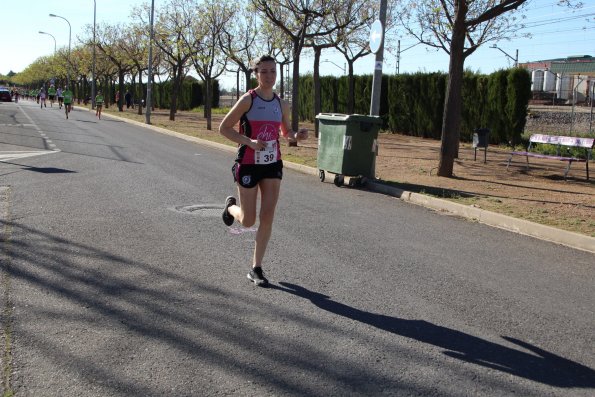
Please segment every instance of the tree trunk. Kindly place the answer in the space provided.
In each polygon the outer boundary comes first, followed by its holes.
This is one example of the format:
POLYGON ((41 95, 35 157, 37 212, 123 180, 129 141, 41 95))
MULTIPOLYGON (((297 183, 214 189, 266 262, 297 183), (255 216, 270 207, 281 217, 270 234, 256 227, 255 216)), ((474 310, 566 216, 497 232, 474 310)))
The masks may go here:
POLYGON ((460 135, 462 103, 461 92, 462 94, 462 83, 464 68, 465 21, 467 9, 466 2, 461 0, 457 2, 455 14, 455 21, 452 33, 451 48, 449 66, 449 76, 446 90, 442 129, 440 158, 437 175, 444 177, 452 177, 455 158, 457 157, 460 135))
MULTIPOLYGON (((299 76, 300 54, 301 51, 299 39, 293 41, 293 71, 292 94, 291 102, 292 116, 292 121, 291 126, 293 131, 298 131, 299 127, 299 109, 298 105, 299 91, 299 76)), ((298 146, 296 142, 290 142, 288 146, 298 146)))
POLYGON ((280 83, 279 88, 280 86, 279 92, 280 90, 279 94, 280 98, 284 98, 285 96, 284 77, 284 64, 279 64, 280 72, 279 74, 280 78, 280 83))
POLYGON ((347 114, 353 114, 354 110, 355 86, 354 72, 353 61, 349 59, 348 64, 349 71, 348 78, 348 87, 347 110, 347 114))
MULTIPOLYGON (((322 48, 320 47, 314 47, 314 55, 315 53, 314 62, 313 80, 314 88, 314 116, 318 115, 321 111, 321 92, 319 70, 320 59, 322 48)), ((318 120, 319 119, 315 118, 314 123, 315 133, 315 137, 319 137, 319 125, 318 120)))
POLYGON ((83 98, 83 102, 86 106, 87 104, 87 97, 91 97, 90 96, 88 92, 88 82, 87 77, 83 75, 82 77, 83 93, 84 91, 83 98))
POLYGON ((206 81, 205 82, 206 98, 204 107, 206 115, 207 125, 207 130, 212 130, 211 109, 212 99, 212 95, 211 78, 209 77, 204 80, 206 81))
POLYGON ((233 98, 232 96, 232 101, 231 106, 232 106, 239 100, 240 92, 239 83, 240 85, 240 77, 239 79, 240 73, 240 69, 238 69, 236 76, 236 98, 234 103, 233 98))
POLYGON ((244 93, 249 91, 249 90, 254 87, 251 87, 251 71, 249 68, 245 73, 245 82, 244 93))
POLYGON ((118 89, 119 95, 119 99, 117 104, 119 111, 119 112, 123 112, 123 108, 124 90, 123 92, 124 86, 124 70, 121 68, 119 68, 119 72, 118 74, 119 79, 118 81, 119 85, 118 89))
POLYGON ((104 79, 104 84, 103 82, 104 87, 102 87, 104 95, 104 107, 105 109, 109 108, 110 104, 111 104, 110 99, 110 94, 109 96, 110 91, 109 80, 107 76, 105 76, 104 79))
POLYGON ((175 121, 175 116, 177 109, 177 100, 179 91, 181 87, 181 83, 183 70, 183 64, 180 63, 176 74, 174 77, 173 87, 171 96, 170 109, 170 114, 169 118, 171 121, 175 121))

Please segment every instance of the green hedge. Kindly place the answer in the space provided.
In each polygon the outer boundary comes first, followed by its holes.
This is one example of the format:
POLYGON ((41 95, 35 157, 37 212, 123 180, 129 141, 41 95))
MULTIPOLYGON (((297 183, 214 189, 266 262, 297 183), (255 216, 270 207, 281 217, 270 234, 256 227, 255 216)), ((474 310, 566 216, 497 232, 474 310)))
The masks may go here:
MULTIPOLYGON (((183 82, 180 92, 178 93, 177 110, 190 110, 204 105, 204 83, 193 80, 187 80, 183 82)), ((168 82, 154 83, 152 86, 152 100, 156 108, 168 109, 170 106, 172 87, 173 81, 166 81, 168 82)), ((214 80, 213 85, 214 87, 212 107, 216 109, 219 105, 219 82, 214 80)), ((146 95, 146 85, 143 85, 143 90, 146 95)))
MULTIPOLYGON (((487 128, 491 130, 490 139, 491 143, 511 142, 515 143, 519 142, 524 128, 530 91, 531 76, 526 69, 515 68, 507 70, 501 70, 489 75, 483 75, 470 72, 465 72, 462 91, 463 101, 461 135, 462 141, 471 141, 475 128, 487 128)), ((416 73, 391 76, 383 76, 382 83, 380 115, 383 119, 385 131, 440 140, 446 87, 448 75, 443 73, 416 73)), ((338 78, 328 76, 320 78, 321 90, 321 111, 327 113, 347 113, 348 78, 343 76, 338 78)), ((371 98, 372 75, 354 76, 355 81, 354 114, 369 114, 371 98)), ((313 96, 314 92, 312 75, 300 76, 299 114, 300 120, 314 121, 313 96)))

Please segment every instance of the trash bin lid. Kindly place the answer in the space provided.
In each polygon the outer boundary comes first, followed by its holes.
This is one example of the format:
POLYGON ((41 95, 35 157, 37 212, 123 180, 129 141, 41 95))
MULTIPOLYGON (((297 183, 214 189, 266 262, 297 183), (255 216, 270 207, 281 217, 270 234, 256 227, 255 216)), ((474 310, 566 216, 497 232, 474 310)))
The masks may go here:
POLYGON ((474 131, 474 133, 483 134, 488 134, 490 133, 490 129, 486 128, 476 128, 474 131))
POLYGON ((317 119, 322 120, 338 121, 351 122, 364 122, 378 124, 382 123, 381 117, 377 116, 373 116, 357 114, 349 114, 327 113, 321 113, 316 116, 317 119))

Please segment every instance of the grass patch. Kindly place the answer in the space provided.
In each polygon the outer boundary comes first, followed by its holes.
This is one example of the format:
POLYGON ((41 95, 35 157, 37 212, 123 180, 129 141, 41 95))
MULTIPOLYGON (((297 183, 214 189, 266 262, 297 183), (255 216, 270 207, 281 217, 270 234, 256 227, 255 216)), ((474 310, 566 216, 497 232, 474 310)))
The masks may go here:
MULTIPOLYGON (((225 115, 232 109, 229 107, 221 107, 217 108, 212 108, 210 112, 214 115, 225 115)), ((192 113, 197 113, 201 115, 205 114, 204 113, 204 106, 199 106, 188 111, 192 113)))

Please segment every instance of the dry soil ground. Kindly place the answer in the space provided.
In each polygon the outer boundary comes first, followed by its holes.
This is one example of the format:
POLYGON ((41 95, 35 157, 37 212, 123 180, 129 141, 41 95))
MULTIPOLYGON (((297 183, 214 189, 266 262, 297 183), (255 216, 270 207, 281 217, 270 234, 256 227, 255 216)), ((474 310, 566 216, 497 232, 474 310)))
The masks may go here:
MULTIPOLYGON (((473 148, 468 144, 462 144, 454 169, 454 178, 436 177, 440 142, 420 138, 381 133, 379 137, 379 153, 376 164, 376 175, 380 180, 392 183, 405 190, 429 194, 476 207, 595 237, 595 167, 590 162, 591 180, 586 182, 585 163, 573 163, 567 181, 563 178, 566 162, 530 158, 530 169, 526 171, 523 158, 516 156, 509 170, 506 169, 509 149, 490 146, 487 153, 487 163, 483 163, 483 152, 478 150, 475 162, 473 148)), ((177 112, 175 123, 169 120, 169 112, 165 110, 154 110, 151 116, 151 124, 205 139, 228 143, 217 131, 222 115, 213 115, 212 131, 206 129, 206 122, 201 113, 191 112, 177 112)), ((284 159, 316 167, 317 141, 312 134, 310 139, 296 147, 283 147, 284 159)), ((139 116, 131 109, 120 112, 112 107, 107 112, 145 122, 145 115, 139 116)))

